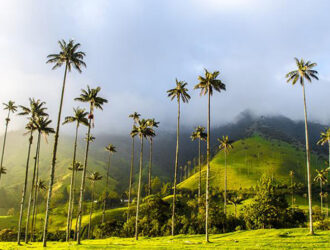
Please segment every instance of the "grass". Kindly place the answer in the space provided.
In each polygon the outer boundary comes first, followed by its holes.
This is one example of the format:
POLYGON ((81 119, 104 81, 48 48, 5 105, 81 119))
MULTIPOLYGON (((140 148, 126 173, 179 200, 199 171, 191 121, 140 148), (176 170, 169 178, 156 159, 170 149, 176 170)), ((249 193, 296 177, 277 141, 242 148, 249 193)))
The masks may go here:
MULTIPOLYGON (((118 238, 114 237, 100 240, 86 240, 79 246, 72 242, 68 243, 62 242, 48 242, 49 249, 129 249, 215 249, 299 249, 303 248, 310 249, 330 249, 330 231, 317 231, 314 236, 308 235, 307 229, 261 229, 263 230, 243 231, 239 231, 230 233, 210 235, 210 239, 211 243, 204 243, 205 235, 178 235, 174 237, 169 236, 165 237, 157 237, 153 238, 145 237, 140 237, 139 242, 132 238, 118 238)), ((0 242, 0 249, 42 249, 41 243, 35 243, 18 247, 15 242, 0 242)))

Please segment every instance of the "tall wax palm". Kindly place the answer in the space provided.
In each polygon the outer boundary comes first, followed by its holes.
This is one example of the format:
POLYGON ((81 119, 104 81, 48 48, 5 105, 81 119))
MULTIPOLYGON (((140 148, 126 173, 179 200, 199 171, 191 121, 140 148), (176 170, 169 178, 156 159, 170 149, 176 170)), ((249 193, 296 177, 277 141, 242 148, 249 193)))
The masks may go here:
POLYGON ((82 213, 82 206, 84 195, 85 183, 88 161, 89 145, 92 138, 91 135, 91 129, 94 125, 94 109, 98 109, 103 110, 103 105, 109 101, 99 96, 99 93, 101 90, 100 86, 94 89, 87 86, 87 90, 82 89, 82 92, 78 98, 75 98, 76 101, 84 102, 89 104, 88 129, 86 140, 86 146, 84 163, 84 167, 82 175, 82 179, 81 183, 79 200, 78 211, 78 220, 77 239, 77 243, 80 244, 81 238, 81 234, 80 236, 81 231, 82 213))
POLYGON ((28 243, 29 238, 30 220, 31 207, 32 201, 34 204, 34 190, 37 180, 36 176, 37 170, 37 165, 39 157, 40 145, 40 141, 41 135, 47 136, 51 133, 55 132, 53 128, 49 127, 49 126, 52 121, 48 119, 48 117, 43 116, 39 116, 31 122, 34 129, 38 132, 37 143, 35 155, 34 160, 34 164, 33 173, 32 177, 30 194, 28 203, 28 207, 26 220, 25 237, 25 243, 28 243))
POLYGON ((186 88, 187 84, 187 83, 183 81, 178 81, 176 78, 176 87, 167 91, 168 95, 172 102, 172 100, 176 99, 178 105, 177 124, 177 128, 176 149, 175 164, 174 171, 174 175, 173 192, 172 213, 172 218, 171 233, 173 237, 175 233, 175 216, 176 196, 177 174, 178 165, 179 149, 180 124, 180 101, 181 99, 183 103, 188 103, 191 97, 188 93, 188 89, 186 88))
MULTIPOLYGON (((3 144, 1 156, 0 165, 0 169, 4 168, 3 167, 3 161, 5 149, 7 135, 7 131, 10 120, 10 115, 11 113, 15 113, 17 110, 17 106, 15 106, 15 102, 14 102, 10 100, 8 103, 3 103, 4 107, 5 108, 3 109, 8 111, 8 114, 6 120, 5 132, 4 135, 3 144)), ((1 174, 2 174, 0 170, 0 180, 1 178, 1 174)))
POLYGON ((63 124, 76 123, 75 134, 73 153, 72 165, 71 172, 72 170, 71 177, 69 199, 69 201, 67 219, 66 237, 66 241, 69 241, 70 239, 72 221, 73 205, 74 187, 75 180, 76 166, 75 168, 76 163, 76 159, 77 143, 79 126, 82 125, 88 126, 88 119, 86 118, 88 114, 84 109, 78 107, 73 109, 74 113, 73 116, 69 116, 65 117, 63 124))
POLYGON ((107 174, 106 179, 105 196, 103 202, 102 222, 103 224, 105 220, 105 219, 106 199, 108 195, 109 181, 109 176, 111 164, 111 154, 115 153, 116 151, 117 153, 116 148, 113 144, 109 144, 109 145, 105 147, 105 150, 109 153, 108 160, 107 174))
POLYGON ((91 182, 92 197, 91 204, 89 219, 88 234, 88 239, 90 239, 91 227, 91 220, 93 212, 94 202, 94 196, 95 182, 99 181, 103 178, 102 177, 98 172, 92 172, 89 177, 87 177, 91 182))
POLYGON ((226 90, 226 86, 225 85, 221 80, 216 78, 220 75, 219 71, 212 72, 208 72, 205 68, 205 76, 200 76, 198 77, 199 83, 193 88, 195 89, 199 89, 201 90, 200 95, 208 95, 208 109, 207 132, 207 161, 206 184, 206 205, 205 230, 206 240, 208 243, 209 239, 208 231, 209 225, 209 186, 210 164, 210 105, 211 97, 213 94, 214 89, 216 91, 221 92, 221 90, 226 90))
POLYGON ((140 198, 141 194, 142 176, 143 156, 143 144, 144 138, 146 138, 154 135, 154 133, 153 129, 149 127, 146 120, 144 119, 138 121, 137 125, 133 126, 132 134, 139 136, 141 145, 140 150, 139 174, 138 186, 137 197, 136 213, 135 230, 135 239, 138 240, 138 232, 139 212, 140 198))
POLYGON ((207 137, 207 134, 203 131, 205 131, 205 127, 199 126, 198 127, 197 126, 191 136, 192 141, 198 139, 198 152, 199 156, 198 160, 199 168, 199 176, 198 193, 198 200, 200 204, 201 194, 201 141, 203 140, 205 141, 207 137))
POLYGON ((293 198, 294 193, 293 182, 294 174, 295 174, 293 170, 292 169, 289 173, 291 184, 291 202, 292 210, 293 212, 294 200, 294 196, 293 198))
POLYGON ((306 156, 307 173, 308 189, 309 211, 309 220, 310 234, 314 234, 313 228, 312 209, 312 194, 310 166, 310 155, 309 140, 308 131, 307 114, 307 110, 305 92, 305 80, 310 82, 314 79, 318 80, 317 76, 318 72, 312 69, 318 64, 309 61, 305 62, 303 59, 299 60, 295 58, 297 69, 286 74, 287 82, 292 82, 293 86, 298 82, 301 84, 303 92, 304 112, 305 124, 306 156))
POLYGON ((320 170, 316 169, 317 174, 315 178, 314 179, 315 182, 319 182, 320 184, 320 199, 321 213, 322 215, 323 205, 323 192, 322 187, 323 189, 323 183, 324 185, 327 181, 327 171, 325 170, 320 170))
POLYGON ((219 145, 219 149, 223 151, 225 156, 225 170, 224 187, 224 214, 226 215, 227 197, 227 155, 228 155, 230 150, 233 148, 232 141, 229 140, 228 136, 224 136, 220 139, 218 139, 219 145))
POLYGON ((25 171, 25 176, 23 188, 22 192, 22 196, 20 204, 20 212, 18 224, 18 232, 17 241, 18 245, 20 245, 21 235, 21 228, 23 213, 24 206, 26 195, 27 186, 29 170, 29 164, 30 158, 31 148, 33 141, 33 133, 36 129, 34 125, 33 127, 33 122, 37 117, 46 116, 45 110, 47 109, 44 106, 45 102, 42 102, 33 98, 29 98, 29 105, 28 107, 20 105, 21 111, 18 115, 23 116, 28 116, 28 122, 25 128, 28 131, 25 133, 29 134, 29 138, 28 151, 26 164, 25 171))
MULTIPOLYGON (((149 160, 148 177, 148 195, 152 194, 151 193, 151 180, 152 172, 151 174, 152 168, 152 160, 153 138, 155 135, 154 133, 154 135, 147 137, 149 138, 150 146, 149 160)), ((147 125, 151 128, 158 128, 158 126, 159 122, 156 122, 154 118, 152 119, 148 119, 147 121, 147 125)))
POLYGON ((57 151, 58 144, 59 132, 61 121, 61 116, 64 96, 67 73, 71 71, 73 67, 80 73, 82 72, 81 68, 87 66, 83 60, 85 56, 84 52, 78 50, 81 45, 72 40, 67 41, 62 40, 58 42, 60 48, 60 52, 56 54, 51 54, 47 56, 48 59, 46 63, 50 63, 54 64, 52 70, 59 68, 64 65, 65 67, 60 100, 55 137, 52 157, 49 186, 46 207, 44 228, 43 235, 43 246, 46 247, 47 242, 47 238, 48 224, 50 204, 52 193, 53 186, 55 175, 55 170, 57 151))
MULTIPOLYGON (((135 134, 131 131, 130 135, 132 139, 132 143, 131 160, 130 172, 129 183, 128 200, 127 220, 127 222, 129 218, 130 208, 131 197, 133 180, 134 160, 134 155, 135 151, 134 147, 135 139, 135 134)), ((133 126, 137 124, 138 120, 139 120, 140 114, 136 112, 133 113, 128 116, 133 119, 133 126)))

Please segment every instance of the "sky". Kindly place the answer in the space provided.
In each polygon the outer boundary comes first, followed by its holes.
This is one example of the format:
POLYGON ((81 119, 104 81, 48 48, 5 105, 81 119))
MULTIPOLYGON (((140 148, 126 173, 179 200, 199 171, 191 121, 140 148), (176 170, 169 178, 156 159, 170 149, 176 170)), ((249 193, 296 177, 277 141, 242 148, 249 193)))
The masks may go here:
MULTIPOLYGON (((98 132, 115 133, 128 133, 132 123, 127 116, 136 110, 145 118, 156 118, 163 130, 175 130, 177 105, 168 98, 166 91, 175 86, 175 79, 186 81, 192 98, 190 102, 182 105, 181 124, 185 127, 206 125, 207 111, 207 98, 199 96, 199 91, 192 89, 198 82, 197 77, 203 74, 204 67, 210 71, 220 70, 219 78, 226 84, 227 90, 213 95, 211 102, 212 125, 216 126, 233 121, 243 111, 248 109, 259 115, 282 115, 299 120, 303 120, 303 108, 302 89, 298 84, 294 86, 286 83, 285 74, 295 68, 294 57, 308 59, 318 64, 319 80, 307 85, 306 90, 309 120, 330 124, 330 100, 329 95, 330 73, 330 2, 325 0, 308 1, 304 0, 123 0, 59 0, 55 1, 29 0, 2 0, 0 11, 0 102, 6 102, 10 99, 21 105, 27 105, 29 96, 46 102, 54 127, 56 120, 64 69, 51 70, 51 65, 45 63, 47 54, 60 52, 56 41, 73 39, 81 44, 81 50, 86 53, 85 61, 88 67, 80 74, 72 70, 68 77, 62 117, 72 114, 73 107, 86 105, 72 101, 86 85, 102 87, 100 95, 108 99, 103 111, 95 114, 95 128, 98 132)), ((14 116, 10 125, 11 131, 24 128, 25 118, 14 116)), ((73 126, 66 125, 62 130, 69 133, 73 126)), ((5 113, 1 110, 0 119, 4 119, 5 113)))

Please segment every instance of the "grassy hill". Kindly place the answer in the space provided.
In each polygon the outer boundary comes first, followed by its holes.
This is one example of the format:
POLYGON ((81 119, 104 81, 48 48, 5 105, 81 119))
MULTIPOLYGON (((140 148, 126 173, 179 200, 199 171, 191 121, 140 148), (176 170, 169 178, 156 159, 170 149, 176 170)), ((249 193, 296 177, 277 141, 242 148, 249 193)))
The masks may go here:
MULTIPOLYGON (((315 236, 308 235, 307 229, 297 229, 265 229, 249 231, 239 231, 223 234, 210 235, 210 243, 206 244, 204 235, 182 235, 150 238, 148 237, 140 237, 138 241, 132 238, 119 238, 113 237, 105 239, 91 240, 86 240, 82 241, 82 245, 78 246, 75 242, 65 243, 67 242, 48 242, 48 247, 52 249, 129 249, 215 249, 299 249, 302 247, 308 249, 330 249, 330 231, 317 231, 315 236)), ((17 249, 17 243, 13 242, 0 242, 0 249, 17 249)), ((28 244, 28 248, 42 249, 42 242, 28 244)))
MULTIPOLYGON (((299 183, 306 183, 306 160, 303 148, 278 140, 268 139, 256 134, 251 137, 239 140, 233 143, 233 148, 227 157, 227 166, 228 190, 237 190, 241 188, 248 188, 256 185, 261 176, 265 174, 273 177, 280 182, 290 184, 289 170, 295 171, 294 182, 299 183)), ((211 161, 211 172, 210 183, 211 187, 217 188, 221 190, 224 188, 224 152, 218 152, 211 161)), ((178 188, 185 188, 194 190, 198 188, 199 174, 197 172, 179 184, 178 188)), ((311 154, 311 172, 313 177, 315 174, 315 169, 325 168, 323 161, 319 159, 317 155, 311 154)), ((205 184, 206 170, 206 166, 202 167, 202 184, 205 184)))

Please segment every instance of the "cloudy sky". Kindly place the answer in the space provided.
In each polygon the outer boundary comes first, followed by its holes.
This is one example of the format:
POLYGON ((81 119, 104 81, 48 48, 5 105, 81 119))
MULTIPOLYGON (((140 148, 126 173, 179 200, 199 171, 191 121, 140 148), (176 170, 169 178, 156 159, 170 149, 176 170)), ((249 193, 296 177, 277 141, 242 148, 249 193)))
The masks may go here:
MULTIPOLYGON (((308 85, 307 92, 309 115, 311 119, 329 124, 330 120, 330 28, 329 1, 281 0, 158 0, 88 0, 84 1, 72 0, 47 1, 17 0, 2 0, 0 10, 0 103, 11 99, 26 106, 29 97, 39 98, 46 101, 53 121, 57 112, 64 68, 51 71, 51 65, 45 64, 46 56, 59 50, 57 42, 60 39, 74 39, 82 44, 81 50, 85 51, 87 68, 80 74, 73 72, 69 75, 65 98, 63 116, 71 114, 72 107, 80 105, 73 100, 87 84, 102 87, 102 94, 110 101, 104 108, 104 113, 96 113, 96 127, 98 131, 113 133, 126 133, 131 125, 127 117, 132 111, 138 111, 145 117, 153 117, 160 121, 163 129, 175 129, 176 103, 167 99, 166 90, 174 86, 176 78, 187 82, 192 98, 190 104, 182 106, 182 122, 185 127, 206 123, 206 97, 201 97, 193 87, 197 82, 197 76, 203 73, 203 67, 212 71, 221 70, 220 78, 227 84, 227 92, 215 93, 212 99, 212 124, 217 125, 232 121, 243 110, 249 109, 259 114, 281 114, 296 119, 303 119, 302 89, 298 85, 293 87, 285 82, 285 74, 295 67, 293 57, 301 57, 317 62, 320 80, 308 85)), ((11 129, 22 129, 24 119, 14 117, 11 129)), ((4 119, 4 113, 0 112, 0 119, 4 119)))

